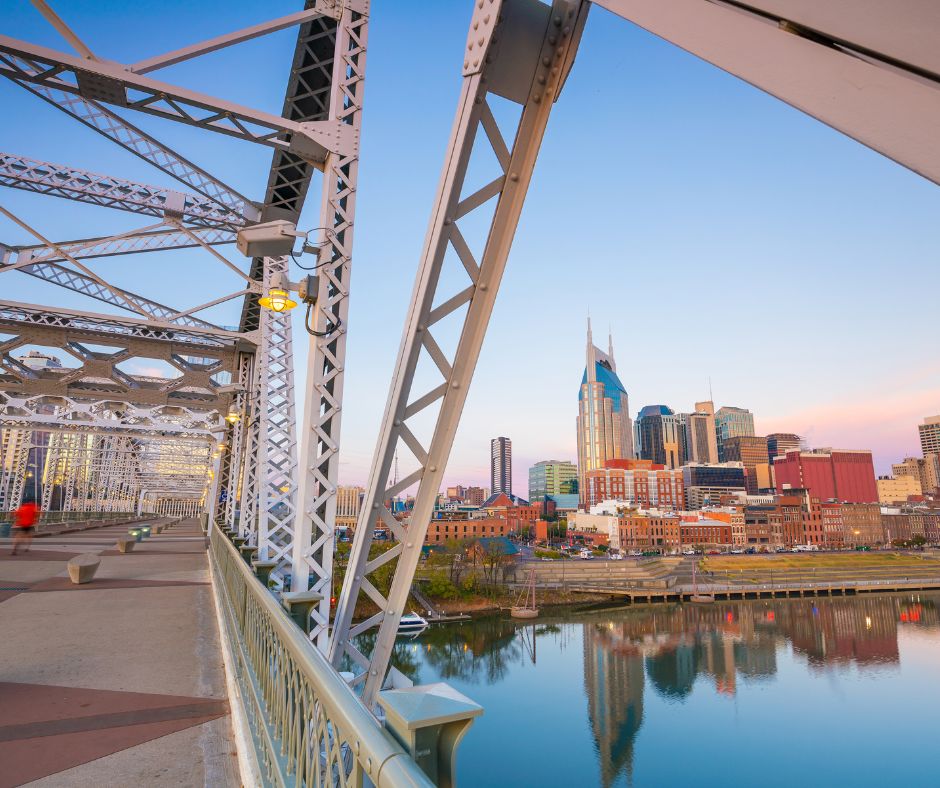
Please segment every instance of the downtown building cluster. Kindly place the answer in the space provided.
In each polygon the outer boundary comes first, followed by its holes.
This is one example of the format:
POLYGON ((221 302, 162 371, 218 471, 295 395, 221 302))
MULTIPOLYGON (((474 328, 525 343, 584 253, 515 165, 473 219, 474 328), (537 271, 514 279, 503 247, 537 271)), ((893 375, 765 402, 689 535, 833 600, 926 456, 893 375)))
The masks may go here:
MULTIPOLYGON (((699 401, 685 413, 661 404, 643 406, 633 420, 627 391, 617 373, 612 339, 606 352, 595 346, 589 322, 584 373, 579 390, 576 422, 577 462, 553 459, 537 462, 528 470, 528 501, 512 493, 512 440, 502 435, 490 443, 490 488, 455 484, 439 495, 425 543, 432 545, 455 539, 507 538, 526 533, 544 541, 552 523, 562 520, 569 539, 618 549, 674 552, 685 547, 771 550, 803 545, 837 548, 917 541, 940 545, 940 416, 928 417, 919 428, 922 456, 906 458, 893 466, 893 475, 876 478, 871 450, 808 447, 796 433, 757 434, 753 414, 745 408, 727 405, 716 409, 712 401, 699 401)), ((337 499, 337 525, 341 532, 354 528, 364 491, 357 487, 339 488, 337 499)), ((407 520, 411 507, 408 498, 385 502, 398 519, 407 520)))
POLYGON ((823 448, 808 450, 800 436, 792 433, 756 434, 753 414, 745 408, 727 406, 716 409, 711 401, 697 402, 690 412, 677 412, 665 405, 645 405, 632 422, 627 391, 617 374, 612 340, 605 353, 594 345, 589 322, 585 370, 579 391, 577 424, 579 507, 568 519, 569 532, 577 538, 625 549, 655 549, 670 553, 689 545, 726 549, 776 549, 808 544, 834 548, 917 540, 940 543, 940 417, 927 418, 920 429, 923 458, 908 458, 894 467, 894 476, 876 479, 871 450, 823 448))

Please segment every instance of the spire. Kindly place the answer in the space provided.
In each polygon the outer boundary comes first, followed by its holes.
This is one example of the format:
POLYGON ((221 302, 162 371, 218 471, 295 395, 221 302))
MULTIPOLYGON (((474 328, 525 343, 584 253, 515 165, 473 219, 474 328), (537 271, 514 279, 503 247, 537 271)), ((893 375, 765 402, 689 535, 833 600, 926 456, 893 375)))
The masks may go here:
POLYGON ((614 358, 614 354, 612 338, 612 331, 609 325, 609 336, 608 355, 610 364, 613 372, 616 372, 616 364, 614 358))
POLYGON ((595 357, 590 315, 587 320, 587 336, 586 359, 586 374, 588 383, 596 383, 595 357))

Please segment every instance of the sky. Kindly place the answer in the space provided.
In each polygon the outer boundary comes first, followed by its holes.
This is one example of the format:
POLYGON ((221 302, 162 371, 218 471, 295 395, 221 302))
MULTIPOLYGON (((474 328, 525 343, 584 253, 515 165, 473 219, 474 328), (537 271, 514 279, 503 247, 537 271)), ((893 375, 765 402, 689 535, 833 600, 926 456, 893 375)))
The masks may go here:
MULTIPOLYGON (((917 423, 940 411, 940 360, 937 356, 934 301, 920 292, 936 282, 940 252, 940 191, 933 184, 797 111, 596 6, 591 12, 573 71, 552 114, 446 473, 445 483, 489 484, 489 439, 500 434, 512 438, 514 491, 526 495, 528 466, 541 459, 576 459, 575 420, 588 314, 600 347, 612 331, 619 374, 629 393, 632 415, 648 403, 685 411, 713 391, 715 404, 745 407, 754 412, 757 432, 800 432, 812 446, 873 449, 879 474, 905 456, 918 455, 917 423)), ((471 3, 381 0, 372 3, 348 336, 340 483, 361 484, 366 480, 460 87, 460 72, 471 3)), ((59 0, 53 6, 98 56, 129 63, 299 9, 300 2, 59 0)), ((10 83, 0 80, 0 150, 164 186, 175 182, 10 83)), ((265 111, 280 112, 295 32, 285 31, 152 74, 180 85, 265 111)), ((183 251, 105 259, 92 266, 112 281, 166 303, 190 307, 239 288, 239 279, 202 251, 183 251)), ((133 121, 255 200, 263 196, 270 151, 258 145, 194 131, 181 124, 135 115, 133 121)), ((55 241, 107 235, 153 223, 149 218, 2 188, 0 203, 55 241)), ((0 27, 6 34, 66 52, 69 47, 25 0, 9 0, 0 6, 0 27)), ((97 310, 102 306, 19 273, 0 274, 0 298, 97 310)), ((295 313, 297 391, 302 393, 308 340, 295 313)), ((28 234, 0 216, 0 243, 30 244, 28 234)), ((312 187, 300 228, 317 224, 319 182, 312 187)), ((202 313, 226 325, 238 322, 234 302, 202 313)))

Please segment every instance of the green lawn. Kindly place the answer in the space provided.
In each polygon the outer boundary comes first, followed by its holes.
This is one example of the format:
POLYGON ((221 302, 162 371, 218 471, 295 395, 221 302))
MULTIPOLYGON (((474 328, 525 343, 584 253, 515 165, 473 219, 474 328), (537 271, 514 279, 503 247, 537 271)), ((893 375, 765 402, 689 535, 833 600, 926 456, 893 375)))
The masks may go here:
POLYGON ((888 569, 935 569, 940 571, 940 561, 932 558, 927 559, 912 555, 887 552, 883 553, 856 553, 828 553, 816 554, 812 553, 732 556, 712 556, 704 558, 700 565, 707 571, 724 572, 761 572, 781 570, 811 571, 815 569, 853 570, 888 569))

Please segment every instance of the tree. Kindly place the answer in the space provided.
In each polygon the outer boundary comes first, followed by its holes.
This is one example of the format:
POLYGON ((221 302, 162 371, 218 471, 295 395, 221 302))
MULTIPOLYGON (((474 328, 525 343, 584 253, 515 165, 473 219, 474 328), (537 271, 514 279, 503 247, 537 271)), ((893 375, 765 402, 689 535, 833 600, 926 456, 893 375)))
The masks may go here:
POLYGON ((500 569, 504 567, 510 562, 511 558, 507 544, 501 540, 494 539, 479 544, 485 581, 491 585, 495 584, 500 577, 500 569))

